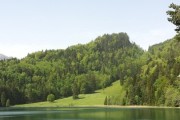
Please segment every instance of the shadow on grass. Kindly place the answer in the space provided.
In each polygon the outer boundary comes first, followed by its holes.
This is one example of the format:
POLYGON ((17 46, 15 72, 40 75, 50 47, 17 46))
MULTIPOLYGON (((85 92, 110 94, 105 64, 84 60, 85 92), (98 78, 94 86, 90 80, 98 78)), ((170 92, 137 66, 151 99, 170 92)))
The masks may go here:
POLYGON ((83 99, 86 97, 82 96, 80 97, 79 97, 75 100, 83 99))

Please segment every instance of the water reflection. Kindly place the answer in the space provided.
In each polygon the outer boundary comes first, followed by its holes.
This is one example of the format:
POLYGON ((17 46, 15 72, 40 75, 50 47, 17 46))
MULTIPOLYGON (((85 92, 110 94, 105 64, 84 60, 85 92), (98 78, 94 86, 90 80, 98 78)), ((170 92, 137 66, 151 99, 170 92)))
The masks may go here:
POLYGON ((67 120, 179 120, 180 116, 180 109, 164 108, 115 108, 34 108, 18 109, 14 109, 10 108, 12 109, 0 109, 0 119, 3 120, 60 120, 58 119, 67 120))

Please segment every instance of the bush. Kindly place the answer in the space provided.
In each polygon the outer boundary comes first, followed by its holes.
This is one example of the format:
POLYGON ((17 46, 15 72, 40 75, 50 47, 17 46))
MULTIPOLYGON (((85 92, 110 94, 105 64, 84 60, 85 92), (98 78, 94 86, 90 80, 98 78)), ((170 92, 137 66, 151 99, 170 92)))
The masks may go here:
POLYGON ((55 98, 54 94, 49 94, 47 97, 47 101, 50 102, 54 102, 55 98))

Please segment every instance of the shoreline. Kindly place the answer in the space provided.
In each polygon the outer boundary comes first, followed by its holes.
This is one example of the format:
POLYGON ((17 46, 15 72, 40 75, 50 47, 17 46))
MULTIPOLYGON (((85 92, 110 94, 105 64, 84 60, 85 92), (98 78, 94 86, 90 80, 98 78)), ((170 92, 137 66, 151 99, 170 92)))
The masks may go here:
POLYGON ((175 107, 161 106, 150 106, 136 105, 123 106, 117 105, 79 105, 75 106, 39 106, 41 107, 37 106, 39 107, 32 106, 28 107, 24 106, 12 106, 9 108, 134 108, 132 109, 137 108, 171 108, 180 109, 180 107, 175 107))

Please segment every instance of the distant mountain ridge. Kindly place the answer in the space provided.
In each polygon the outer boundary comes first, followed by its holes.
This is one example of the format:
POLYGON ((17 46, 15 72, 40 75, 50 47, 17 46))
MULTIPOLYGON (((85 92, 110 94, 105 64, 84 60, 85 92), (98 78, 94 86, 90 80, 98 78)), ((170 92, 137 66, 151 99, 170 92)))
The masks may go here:
POLYGON ((7 55, 0 54, 0 60, 2 60, 9 59, 11 57, 5 56, 7 55))

